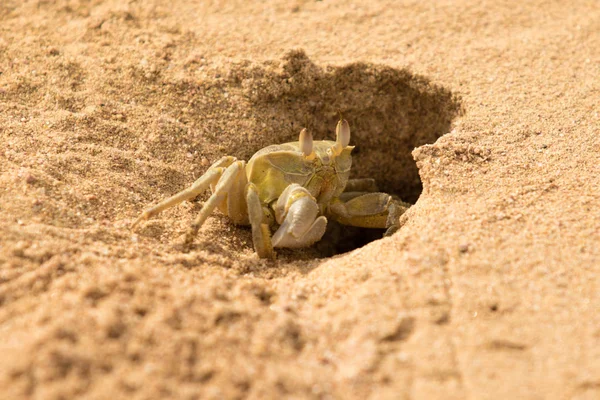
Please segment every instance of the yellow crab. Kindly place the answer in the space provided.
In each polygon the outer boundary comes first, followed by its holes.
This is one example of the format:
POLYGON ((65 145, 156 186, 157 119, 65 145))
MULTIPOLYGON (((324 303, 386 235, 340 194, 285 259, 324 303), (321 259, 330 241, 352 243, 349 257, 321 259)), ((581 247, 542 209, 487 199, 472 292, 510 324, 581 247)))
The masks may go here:
POLYGON ((260 258, 275 258, 274 247, 300 248, 310 246, 321 239, 325 232, 328 218, 345 225, 370 228, 387 228, 387 235, 398 229, 399 217, 410 205, 377 190, 373 179, 349 179, 352 161, 351 152, 354 146, 349 146, 350 130, 348 122, 340 117, 336 127, 336 141, 313 141, 312 134, 305 129, 300 132, 299 141, 266 147, 255 153, 247 163, 230 156, 225 156, 216 162, 197 180, 188 188, 144 211, 130 227, 135 228, 142 220, 146 220, 162 211, 199 195, 210 187, 212 194, 205 203, 186 234, 185 245, 188 249, 199 229, 211 213, 217 207, 237 225, 251 225, 254 248, 260 258))

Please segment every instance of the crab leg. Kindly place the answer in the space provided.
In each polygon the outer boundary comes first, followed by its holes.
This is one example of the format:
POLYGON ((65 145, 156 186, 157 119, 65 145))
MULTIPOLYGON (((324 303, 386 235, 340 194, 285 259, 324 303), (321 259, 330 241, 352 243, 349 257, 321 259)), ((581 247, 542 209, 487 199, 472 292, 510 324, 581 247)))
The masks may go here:
POLYGON ((371 178, 363 178, 359 179, 349 179, 343 192, 377 192, 378 190, 375 180, 371 178))
POLYGON ((388 228, 386 235, 393 233, 399 228, 399 217, 407 210, 410 205, 395 199, 391 196, 385 193, 347 193, 354 196, 343 196, 333 200, 329 208, 329 217, 342 224, 346 225, 369 228, 388 228))
POLYGON ((261 203, 256 186, 252 183, 249 183, 246 187, 246 199, 248 210, 248 215, 252 230, 253 244, 256 252, 260 258, 269 258, 274 259, 276 255, 273 249, 269 226, 266 216, 269 211, 264 209, 261 203))
POLYGON ((214 210, 218 206, 227 199, 228 192, 234 183, 239 177, 239 173, 245 174, 245 162, 241 161, 236 161, 225 169, 217 183, 213 193, 205 203, 186 234, 184 247, 189 247, 193 241, 198 231, 208 217, 214 210))
POLYGON ((227 167, 235 161, 235 158, 230 156, 225 156, 216 162, 199 178, 188 188, 181 191, 171 197, 164 200, 152 207, 143 211, 141 215, 137 218, 131 226, 130 229, 134 229, 141 221, 146 220, 158 214, 164 210, 172 207, 186 200, 193 199, 209 188, 209 186, 217 182, 227 167))

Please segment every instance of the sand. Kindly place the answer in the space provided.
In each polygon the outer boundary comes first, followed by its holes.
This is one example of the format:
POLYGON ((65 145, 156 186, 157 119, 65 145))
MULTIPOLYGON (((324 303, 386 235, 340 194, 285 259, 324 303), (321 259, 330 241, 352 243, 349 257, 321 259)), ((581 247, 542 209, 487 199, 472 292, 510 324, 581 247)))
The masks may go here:
POLYGON ((321 399, 600 399, 600 8, 597 1, 368 1, 233 1, 7 0, 0 2, 0 399, 310 398, 321 399), (413 203, 400 232, 339 255, 359 243, 330 241, 305 251, 281 251, 276 262, 255 257, 249 231, 216 212, 204 225, 190 253, 182 250, 183 235, 202 202, 188 202, 163 213, 132 232, 128 227, 144 208, 188 186, 223 154, 246 159, 265 145, 295 140, 302 126, 309 126, 317 139, 332 138, 338 109, 350 123, 356 148, 353 177, 374 177, 382 189, 413 203))

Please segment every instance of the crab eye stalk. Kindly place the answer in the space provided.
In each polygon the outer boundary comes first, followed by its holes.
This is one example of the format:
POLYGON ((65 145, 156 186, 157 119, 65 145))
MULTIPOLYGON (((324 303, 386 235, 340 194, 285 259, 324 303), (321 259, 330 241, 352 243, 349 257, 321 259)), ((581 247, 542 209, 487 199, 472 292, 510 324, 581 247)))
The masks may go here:
POLYGON ((349 145, 350 139, 350 130, 348 122, 344 119, 340 118, 337 124, 336 129, 336 143, 333 147, 333 152, 337 155, 341 154, 342 150, 349 145))
POLYGON ((311 133, 305 128, 300 132, 299 139, 300 148, 305 157, 311 158, 314 156, 313 147, 313 138, 311 133))

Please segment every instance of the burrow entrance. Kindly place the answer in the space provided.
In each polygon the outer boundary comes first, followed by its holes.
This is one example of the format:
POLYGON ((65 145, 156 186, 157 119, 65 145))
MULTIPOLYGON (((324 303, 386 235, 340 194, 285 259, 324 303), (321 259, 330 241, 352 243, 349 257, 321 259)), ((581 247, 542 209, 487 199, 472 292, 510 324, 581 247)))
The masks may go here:
MULTIPOLYGON (((428 79, 415 75, 404 69, 396 69, 386 66, 360 63, 322 68, 314 64, 302 50, 288 52, 277 69, 243 66, 231 73, 232 81, 241 86, 252 105, 253 116, 266 127, 261 136, 268 140, 264 145, 296 140, 299 130, 306 125, 312 131, 316 140, 333 139, 339 110, 350 123, 352 134, 351 144, 356 146, 353 152, 352 178, 374 178, 381 191, 397 195, 404 201, 415 204, 422 190, 422 184, 411 153, 415 147, 434 142, 450 130, 452 121, 461 113, 460 100, 447 89, 430 83, 428 79)), ((363 229, 337 226, 332 222, 325 237, 316 247, 320 256, 329 256, 350 251, 382 237, 384 230, 363 229)))
MULTIPOLYGON (((442 135, 450 131, 452 122, 461 112, 460 100, 448 90, 406 70, 360 62, 347 65, 322 67, 313 63, 302 50, 293 50, 284 55, 282 60, 260 63, 249 61, 237 63, 206 78, 193 81, 165 81, 159 76, 144 81, 144 92, 139 95, 148 102, 165 105, 165 99, 172 99, 169 109, 189 110, 177 115, 177 121, 193 128, 193 134, 182 135, 173 127, 173 131, 155 139, 149 137, 143 144, 149 152, 163 158, 178 154, 181 150, 165 152, 165 146, 187 147, 189 152, 205 152, 207 148, 217 149, 218 156, 226 154, 247 160, 258 150, 268 145, 296 141, 301 128, 306 127, 312 131, 315 140, 333 139, 339 111, 350 124, 352 135, 351 144, 355 145, 351 178, 374 178, 381 191, 397 195, 406 202, 415 203, 422 191, 422 185, 415 162, 411 154, 414 148, 434 142, 442 135), (161 96, 155 95, 160 87, 161 96), (232 118, 224 118, 224 112, 232 118)), ((279 250, 280 254, 293 258, 313 256, 324 257, 346 252, 382 237, 382 231, 343 227, 331 224, 327 237, 313 249, 301 250, 279 250)), ((194 173, 199 176, 205 167, 194 173)))

